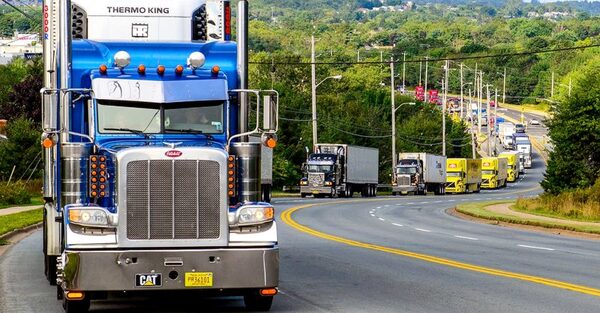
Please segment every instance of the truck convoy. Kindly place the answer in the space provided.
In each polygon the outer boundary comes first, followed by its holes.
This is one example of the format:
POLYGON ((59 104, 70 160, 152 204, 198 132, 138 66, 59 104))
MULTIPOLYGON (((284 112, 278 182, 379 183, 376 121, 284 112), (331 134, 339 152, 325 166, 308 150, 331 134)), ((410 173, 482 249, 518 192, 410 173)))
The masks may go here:
POLYGON ((482 180, 482 174, 481 169, 482 163, 481 159, 451 158, 447 159, 447 174, 446 192, 451 193, 468 193, 470 192, 479 193, 482 180))
POLYGON ((417 195, 426 195, 427 192, 433 192, 437 195, 441 195, 445 194, 446 186, 446 157, 427 153, 399 153, 398 162, 395 168, 392 184, 392 194, 395 195, 399 193, 404 194, 411 192, 417 195))
POLYGON ((91 300, 112 294, 158 293, 164 291, 195 290, 220 295, 242 295, 249 310, 269 310, 279 282, 279 251, 273 205, 261 201, 261 143, 248 142, 249 135, 258 134, 271 149, 276 143, 278 93, 271 91, 249 90, 247 78, 247 35, 248 1, 238 0, 237 44, 232 41, 230 0, 184 0, 180 1, 140 0, 123 1, 111 0, 43 0, 44 87, 42 91, 44 170, 44 202, 43 248, 46 276, 51 284, 56 284, 66 312, 87 312, 91 300), (255 111, 250 123, 249 110, 255 111))
POLYGON ((315 147, 315 152, 309 155, 307 160, 303 167, 304 176, 300 182, 300 190, 302 198, 311 194, 317 197, 321 197, 325 196, 332 197, 352 197, 355 192, 360 192, 363 197, 375 197, 377 192, 379 160, 379 150, 372 148, 340 144, 317 144, 315 147))
POLYGON ((516 182, 520 175, 522 171, 521 167, 520 158, 521 153, 517 151, 508 151, 500 154, 499 157, 507 159, 507 182, 516 182))
POLYGON ((484 189, 494 189, 504 187, 506 186, 507 178, 507 168, 508 162, 506 158, 492 157, 482 158, 482 182, 481 187, 484 189))

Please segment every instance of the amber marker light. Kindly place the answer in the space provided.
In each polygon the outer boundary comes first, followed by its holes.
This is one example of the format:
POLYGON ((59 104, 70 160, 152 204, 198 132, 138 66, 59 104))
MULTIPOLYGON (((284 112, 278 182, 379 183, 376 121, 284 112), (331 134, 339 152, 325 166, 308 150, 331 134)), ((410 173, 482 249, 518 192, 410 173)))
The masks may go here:
POLYGON ((50 138, 45 138, 42 142, 42 146, 47 149, 51 148, 55 145, 54 141, 50 138))
POLYGON ((175 73, 176 75, 181 76, 183 74, 184 68, 182 65, 177 65, 175 69, 175 73))
POLYGON ((157 67, 157 71, 158 75, 163 76, 165 72, 166 68, 164 67, 166 66, 160 65, 157 67))
POLYGON ((270 139, 267 139, 266 143, 265 143, 267 147, 273 149, 271 148, 275 148, 277 144, 277 140, 273 138, 268 138, 270 139))
POLYGON ((83 292, 79 291, 68 291, 65 295, 68 300, 83 300, 85 296, 85 295, 83 292))
POLYGON ((218 65, 214 65, 211 70, 211 71, 214 76, 218 75, 218 74, 220 71, 220 67, 218 65))
POLYGON ((276 288, 266 288, 264 289, 260 289, 260 295, 263 296, 275 296, 278 292, 276 288))
POLYGON ((102 75, 106 75, 107 73, 108 68, 105 64, 101 64, 103 65, 100 65, 99 70, 102 75))
POLYGON ((137 69, 139 74, 141 75, 145 75, 146 72, 146 68, 144 64, 140 64, 138 67, 138 69, 137 69))

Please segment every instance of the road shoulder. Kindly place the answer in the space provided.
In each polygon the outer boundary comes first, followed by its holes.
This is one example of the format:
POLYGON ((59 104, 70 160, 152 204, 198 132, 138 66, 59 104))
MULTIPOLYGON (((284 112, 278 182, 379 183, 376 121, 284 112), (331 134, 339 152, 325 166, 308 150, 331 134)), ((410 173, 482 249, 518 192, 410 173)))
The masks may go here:
POLYGON ((481 203, 471 203, 460 205, 447 211, 450 215, 467 220, 483 223, 540 232, 557 235, 579 238, 588 239, 600 240, 600 223, 583 222, 552 218, 515 211, 509 208, 515 202, 483 202, 481 203))

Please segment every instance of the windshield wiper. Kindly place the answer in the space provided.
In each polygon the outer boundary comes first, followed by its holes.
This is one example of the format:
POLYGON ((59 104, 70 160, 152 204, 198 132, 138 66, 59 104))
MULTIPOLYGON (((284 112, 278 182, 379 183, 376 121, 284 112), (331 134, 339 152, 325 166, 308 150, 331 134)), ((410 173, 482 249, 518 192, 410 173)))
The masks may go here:
POLYGON ((149 137, 149 135, 140 130, 133 129, 127 128, 104 128, 104 130, 115 131, 124 131, 144 136, 147 140, 149 137))
POLYGON ((173 132, 182 133, 199 134, 204 134, 204 132, 200 130, 190 129, 175 129, 165 128, 165 132, 169 132, 167 131, 173 132))

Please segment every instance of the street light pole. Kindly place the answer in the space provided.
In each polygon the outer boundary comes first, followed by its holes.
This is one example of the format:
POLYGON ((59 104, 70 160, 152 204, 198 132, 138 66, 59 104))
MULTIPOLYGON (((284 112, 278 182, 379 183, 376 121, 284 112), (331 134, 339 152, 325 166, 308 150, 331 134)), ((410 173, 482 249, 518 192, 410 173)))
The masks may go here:
POLYGON ((488 130, 487 132, 488 142, 488 156, 493 156, 492 153, 492 146, 491 142, 492 138, 492 128, 490 124, 491 117, 490 102, 490 97, 489 84, 486 84, 486 98, 487 102, 486 117, 486 122, 488 130))
MULTIPOLYGON (((402 103, 397 107, 395 107, 395 101, 392 101, 392 171, 394 171, 394 169, 397 163, 396 144, 396 127, 395 112, 399 109, 404 105, 413 105, 417 104, 414 102, 410 102, 402 103)), ((397 182, 394 173, 392 173, 392 183, 396 183, 397 182)), ((392 91, 392 94, 394 94, 394 91, 392 91)), ((392 67, 393 69, 393 64, 392 67)))
POLYGON ((463 108, 464 104, 462 103, 464 102, 463 95, 463 63, 460 63, 460 115, 461 121, 464 117, 463 112, 463 108))
MULTIPOLYGON (((392 55, 390 64, 391 76, 391 106, 392 112, 391 116, 392 120, 392 172, 393 174, 393 169, 396 165, 397 160, 396 159, 396 136, 395 113, 395 91, 394 84, 395 86, 394 59, 392 55)), ((392 183, 395 183, 396 181, 395 175, 392 175, 392 183)))
MULTIPOLYGON (((498 90, 496 87, 495 92, 495 98, 494 117, 494 131, 497 126, 498 121, 497 117, 498 99, 498 90)), ((494 140, 494 150, 496 153, 497 149, 497 142, 498 141, 494 140)))
POLYGON ((503 97, 502 95, 503 104, 507 103, 506 102, 506 67, 504 67, 503 84, 503 97))
POLYGON ((420 64, 419 69, 419 86, 423 85, 422 84, 422 61, 420 61, 419 66, 420 64))
POLYGON ((449 65, 449 60, 446 60, 444 68, 445 70, 444 92, 443 98, 442 109, 442 142, 443 146, 442 155, 446 157, 446 111, 447 99, 448 89, 449 71, 450 63, 449 65))
POLYGON ((312 90, 312 121, 313 143, 313 151, 316 152, 317 138, 317 120, 316 97, 316 75, 315 52, 315 39, 313 34, 311 37, 311 69, 312 75, 311 79, 312 83, 311 82, 312 90))
MULTIPOLYGON (((472 144, 472 158, 475 159, 476 159, 476 147, 475 142, 476 144, 475 135, 473 130, 474 126, 474 123, 473 118, 471 113, 470 115, 471 117, 470 122, 471 120, 471 125, 470 129, 472 144)), ((471 95, 471 91, 470 87, 468 91, 469 96, 469 100, 470 98, 472 100, 471 95)))

